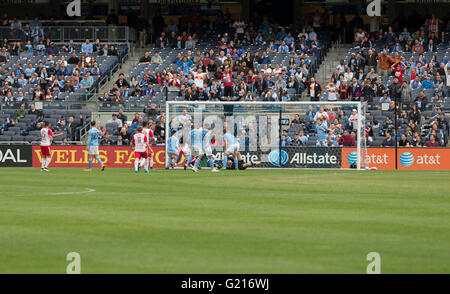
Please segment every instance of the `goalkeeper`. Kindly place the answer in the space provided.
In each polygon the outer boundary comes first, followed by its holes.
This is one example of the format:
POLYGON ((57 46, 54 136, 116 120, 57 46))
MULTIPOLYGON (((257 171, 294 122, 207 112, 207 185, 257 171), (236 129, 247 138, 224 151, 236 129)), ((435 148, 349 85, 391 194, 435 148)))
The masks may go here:
POLYGON ((225 168, 228 170, 246 170, 247 168, 256 166, 260 164, 260 162, 256 162, 253 164, 249 162, 247 163, 245 163, 242 157, 240 152, 237 152, 238 165, 236 168, 235 163, 233 156, 235 155, 233 155, 228 157, 228 160, 225 168))

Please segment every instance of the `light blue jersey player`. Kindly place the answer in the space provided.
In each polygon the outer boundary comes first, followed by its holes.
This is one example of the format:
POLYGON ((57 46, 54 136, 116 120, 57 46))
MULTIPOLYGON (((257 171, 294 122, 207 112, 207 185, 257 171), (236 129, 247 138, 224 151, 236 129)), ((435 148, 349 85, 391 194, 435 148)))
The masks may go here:
POLYGON ((203 139, 202 144, 203 149, 203 153, 207 156, 210 167, 212 172, 217 172, 219 171, 215 168, 214 161, 215 158, 212 152, 211 141, 213 137, 213 134, 210 128, 209 124, 205 124, 204 128, 202 132, 203 139))
POLYGON ((238 139, 233 135, 232 135, 230 131, 226 131, 225 135, 223 137, 223 146, 225 151, 224 153, 222 170, 226 170, 226 165, 228 161, 228 155, 233 155, 236 170, 238 170, 238 158, 237 154, 239 153, 240 145, 238 139))
POLYGON ((168 140, 167 150, 168 154, 168 161, 166 165, 166 169, 169 169, 169 167, 174 167, 174 166, 177 162, 178 155, 180 150, 180 146, 179 139, 176 135, 177 131, 172 129, 171 136, 168 140))
POLYGON ((200 163, 203 153, 203 130, 199 129, 192 129, 189 134, 190 139, 191 153, 191 157, 196 159, 194 166, 192 169, 194 172, 198 172, 198 167, 200 163))
POLYGON ((91 121, 91 127, 89 131, 88 132, 87 149, 89 158, 89 167, 84 171, 90 172, 92 169, 92 165, 94 157, 97 160, 101 166, 101 170, 104 171, 105 167, 105 166, 99 156, 99 138, 101 134, 101 130, 100 132, 96 127, 96 123, 95 121, 91 121))

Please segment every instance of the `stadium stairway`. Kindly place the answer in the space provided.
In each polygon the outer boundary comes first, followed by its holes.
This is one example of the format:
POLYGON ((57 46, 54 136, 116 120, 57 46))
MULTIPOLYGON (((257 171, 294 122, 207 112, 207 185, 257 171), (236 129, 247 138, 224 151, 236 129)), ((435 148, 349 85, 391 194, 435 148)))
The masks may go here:
POLYGON ((129 55, 129 57, 121 66, 117 72, 113 75, 111 79, 100 88, 98 92, 99 94, 97 95, 103 96, 104 92, 108 91, 112 88, 114 84, 119 78, 120 73, 124 73, 126 77, 128 73, 133 69, 134 69, 140 58, 144 55, 145 51, 149 50, 148 48, 146 49, 138 48, 134 48, 134 50, 130 50, 133 52, 133 55, 129 55))
POLYGON ((320 83, 324 87, 327 85, 336 67, 339 63, 342 58, 343 60, 348 51, 352 48, 352 44, 334 44, 330 49, 328 53, 322 62, 317 72, 314 77, 315 77, 316 81, 320 83))

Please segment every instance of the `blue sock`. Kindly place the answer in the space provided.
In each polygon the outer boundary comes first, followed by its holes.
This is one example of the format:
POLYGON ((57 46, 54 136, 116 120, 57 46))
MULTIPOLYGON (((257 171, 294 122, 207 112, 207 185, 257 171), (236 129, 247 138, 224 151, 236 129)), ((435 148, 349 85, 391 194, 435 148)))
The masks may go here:
POLYGON ((99 163, 102 167, 103 165, 103 164, 100 158, 101 157, 96 157, 96 159, 99 163))
POLYGON ((223 159, 222 163, 223 161, 223 167, 226 167, 227 166, 228 156, 226 155, 224 155, 223 159))
POLYGON ((188 166, 192 159, 192 156, 188 156, 190 157, 188 158, 186 163, 185 166, 188 166))
POLYGON ((209 163, 210 163, 211 170, 214 170, 215 169, 214 165, 214 161, 211 159, 209 159, 209 163))
POLYGON ((92 158, 89 158, 89 165, 88 169, 91 169, 92 168, 92 164, 93 160, 92 158))
POLYGON ((194 168, 198 168, 199 164, 200 164, 201 160, 200 158, 197 158, 194 165, 194 168))
POLYGON ((238 158, 236 157, 234 157, 235 169, 238 169, 238 158))
POLYGON ((173 159, 171 158, 168 162, 166 166, 167 167, 169 167, 172 162, 173 159))

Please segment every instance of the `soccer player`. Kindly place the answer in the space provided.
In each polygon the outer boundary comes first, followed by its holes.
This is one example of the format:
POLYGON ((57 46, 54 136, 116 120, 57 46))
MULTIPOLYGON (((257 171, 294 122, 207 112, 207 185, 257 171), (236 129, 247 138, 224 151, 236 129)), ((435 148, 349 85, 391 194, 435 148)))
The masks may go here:
MULTIPOLYGON (((155 143, 156 141, 154 135, 152 131, 148 126, 148 122, 144 120, 143 125, 143 131, 146 136, 150 144, 150 140, 153 140, 155 143)), ((150 146, 150 149, 147 150, 147 157, 145 160, 145 164, 147 167, 150 163, 150 169, 153 169, 154 163, 153 157, 154 153, 150 146)))
POLYGON ((191 156, 196 158, 195 163, 192 169, 193 172, 198 172, 198 167, 201 161, 201 157, 200 157, 203 153, 203 132, 201 129, 197 129, 193 128, 190 132, 191 144, 191 156))
POLYGON ((101 134, 100 130, 96 128, 96 123, 95 121, 91 121, 90 126, 91 124, 91 127, 88 133, 87 149, 88 151, 89 160, 89 164, 88 169, 85 169, 86 173, 92 171, 92 166, 93 160, 94 158, 98 161, 101 166, 101 171, 105 171, 105 166, 99 156, 99 144, 98 140, 101 134))
POLYGON ((191 151, 189 145, 186 143, 185 143, 181 146, 177 159, 175 160, 176 164, 180 158, 184 155, 186 161, 184 165, 184 170, 186 170, 189 165, 193 165, 192 166, 195 164, 195 160, 191 155, 191 151))
POLYGON ((239 151, 240 145, 238 140, 234 137, 228 129, 228 131, 224 130, 225 134, 223 137, 223 147, 225 151, 224 153, 222 170, 226 170, 226 165, 228 161, 228 155, 233 155, 234 161, 235 170, 239 170, 238 167, 238 159, 237 155, 239 151))
MULTIPOLYGON (((206 156, 207 156, 211 169, 212 172, 217 172, 219 171, 215 168, 214 161, 214 155, 213 155, 211 146, 212 134, 211 129, 209 124, 205 124, 205 127, 203 131, 203 151, 206 156)), ((203 154, 202 156, 199 157, 203 157, 203 154)))
MULTIPOLYGON (((147 150, 151 149, 149 144, 148 139, 145 133, 143 133, 143 127, 138 125, 137 129, 137 133, 132 137, 131 145, 132 151, 134 147, 135 157, 135 173, 138 173, 141 166, 145 163, 148 163, 145 159, 149 156, 147 150)), ((145 173, 149 173, 147 164, 145 166, 145 173)))
MULTIPOLYGON (((261 163, 259 162, 255 162, 255 164, 249 163, 251 162, 245 163, 242 157, 240 152, 238 152, 237 155, 238 160, 238 164, 237 168, 240 170, 245 170, 250 167, 259 165, 261 163)), ((227 170, 234 170, 236 169, 235 162, 234 160, 228 160, 226 167, 227 170)))
POLYGON ((166 164, 166 169, 169 169, 169 167, 174 167, 177 162, 180 148, 179 140, 177 136, 176 135, 177 131, 172 129, 171 136, 168 140, 168 144, 167 148, 168 154, 168 160, 166 164))
POLYGON ((54 137, 60 136, 64 134, 63 133, 55 135, 53 133, 50 128, 50 122, 46 121, 45 121, 44 125, 44 129, 43 127, 40 132, 41 140, 41 150, 42 156, 41 171, 49 172, 48 167, 51 161, 51 151, 50 146, 52 142, 54 137))

